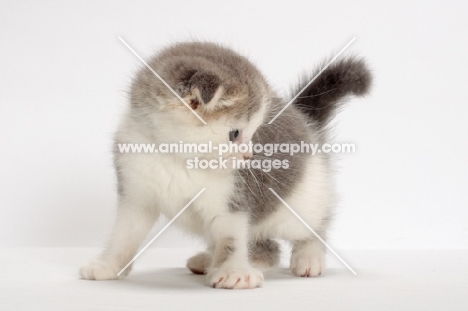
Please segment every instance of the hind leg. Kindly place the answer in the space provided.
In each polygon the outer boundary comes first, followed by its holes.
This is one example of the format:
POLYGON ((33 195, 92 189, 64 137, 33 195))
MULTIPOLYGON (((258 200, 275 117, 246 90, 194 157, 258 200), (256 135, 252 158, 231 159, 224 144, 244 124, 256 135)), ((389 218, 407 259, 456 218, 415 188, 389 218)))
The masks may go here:
POLYGON ((294 275, 304 277, 311 277, 321 275, 324 268, 325 256, 325 247, 318 239, 314 238, 309 240, 303 240, 295 241, 292 250, 290 265, 290 269, 294 275))
MULTIPOLYGON (((253 267, 260 269, 266 269, 276 267, 280 260, 280 246, 276 241, 268 239, 263 240, 249 241, 249 260, 253 267)), ((212 255, 208 252, 203 252, 189 258, 186 266, 193 274, 206 274, 207 270, 211 263, 212 255)))
POLYGON ((266 239, 262 240, 255 240, 249 242, 249 259, 253 266, 260 269, 267 269, 276 267, 279 263, 280 259, 280 248, 279 244, 275 241, 270 239, 266 239))

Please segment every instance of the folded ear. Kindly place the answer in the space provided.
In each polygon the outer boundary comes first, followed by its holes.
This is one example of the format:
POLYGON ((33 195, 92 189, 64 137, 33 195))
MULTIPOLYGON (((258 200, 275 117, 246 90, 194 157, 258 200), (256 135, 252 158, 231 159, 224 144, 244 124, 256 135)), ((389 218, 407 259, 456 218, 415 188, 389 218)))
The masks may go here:
POLYGON ((201 103, 206 104, 210 103, 213 99, 217 100, 221 94, 222 91, 220 78, 214 74, 207 72, 202 71, 198 71, 190 78, 189 82, 191 93, 199 99, 201 103))

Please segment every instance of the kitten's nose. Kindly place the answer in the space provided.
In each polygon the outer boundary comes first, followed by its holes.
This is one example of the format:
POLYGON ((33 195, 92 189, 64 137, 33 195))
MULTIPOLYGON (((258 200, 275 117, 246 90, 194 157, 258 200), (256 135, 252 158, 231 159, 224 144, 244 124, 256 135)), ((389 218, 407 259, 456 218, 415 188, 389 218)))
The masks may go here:
POLYGON ((253 153, 245 153, 247 154, 243 154, 243 159, 246 160, 250 159, 253 155, 251 154, 253 153))

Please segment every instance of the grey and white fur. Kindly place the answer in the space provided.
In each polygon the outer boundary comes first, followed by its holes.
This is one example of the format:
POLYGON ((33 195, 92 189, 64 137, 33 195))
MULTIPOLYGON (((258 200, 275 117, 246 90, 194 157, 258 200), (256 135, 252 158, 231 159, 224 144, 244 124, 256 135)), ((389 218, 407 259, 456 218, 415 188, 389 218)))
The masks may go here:
MULTIPOLYGON (((133 81, 130 92, 130 107, 124 116, 115 136, 114 160, 118 178, 119 199, 116 222, 108 243, 100 255, 80 268, 82 278, 97 280, 116 279, 118 273, 134 256, 150 229, 161 214, 172 218, 203 188, 207 188, 175 222, 180 227, 205 239, 207 250, 190 258, 186 265, 193 273, 206 274, 207 285, 217 288, 256 288, 263 283, 263 270, 277 266, 281 250, 275 239, 288 240, 292 245, 290 268, 293 275, 307 277, 319 276, 324 268, 325 248, 315 237, 268 189, 273 189, 324 239, 335 203, 335 195, 330 156, 324 153, 311 154, 301 153, 291 156, 287 153, 277 152, 269 157, 263 153, 232 153, 223 155, 223 159, 245 161, 269 159, 287 160, 290 167, 268 171, 260 169, 189 169, 186 164, 188 159, 218 159, 217 152, 210 153, 192 152, 188 154, 172 153, 119 153, 118 143, 205 143, 212 140, 213 144, 230 143, 308 143, 324 144, 328 139, 328 124, 345 98, 351 95, 361 96, 367 94, 371 81, 370 73, 362 59, 349 58, 333 63, 269 126, 268 122, 287 104, 288 99, 279 97, 252 63, 232 50, 217 44, 193 42, 175 44, 157 54, 148 63, 208 124, 201 123, 184 104, 146 68, 140 69, 133 81), (232 131, 239 131, 233 140, 232 131)), ((303 78, 295 90, 301 90, 314 74, 303 78)), ((129 267, 121 277, 131 272, 129 267)))

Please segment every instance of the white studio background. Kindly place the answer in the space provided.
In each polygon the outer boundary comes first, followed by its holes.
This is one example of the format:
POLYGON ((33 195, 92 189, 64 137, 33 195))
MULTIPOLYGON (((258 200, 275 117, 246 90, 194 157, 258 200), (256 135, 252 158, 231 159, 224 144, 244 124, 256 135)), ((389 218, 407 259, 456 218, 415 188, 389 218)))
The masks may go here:
MULTIPOLYGON (((338 186, 341 199, 329 241, 334 248, 390 249, 399 248, 447 249, 468 248, 468 145, 468 107, 466 92, 468 65, 468 1, 389 1, 385 4, 374 1, 335 2, 325 1, 231 1, 225 4, 215 1, 82 1, 78 2, 42 1, 2 1, 0 8, 1 59, 0 64, 0 139, 1 143, 0 180, 0 246, 43 247, 96 247, 102 245, 113 224, 116 199, 115 180, 110 149, 112 134, 126 105, 126 92, 132 75, 141 64, 116 37, 121 36, 144 58, 168 43, 192 38, 223 42, 251 58, 278 90, 287 91, 301 73, 312 69, 324 59, 339 51, 354 35, 357 39, 345 53, 365 56, 375 76, 372 94, 364 99, 350 101, 337 120, 336 141, 356 143, 356 154, 339 156, 338 186)), ((192 241, 171 228, 155 242, 154 247, 180 247, 192 245, 192 241)))

